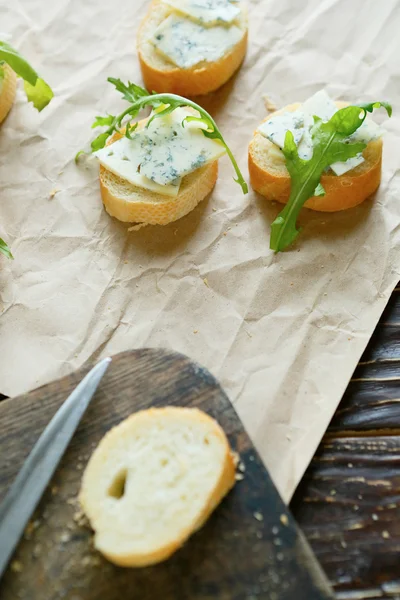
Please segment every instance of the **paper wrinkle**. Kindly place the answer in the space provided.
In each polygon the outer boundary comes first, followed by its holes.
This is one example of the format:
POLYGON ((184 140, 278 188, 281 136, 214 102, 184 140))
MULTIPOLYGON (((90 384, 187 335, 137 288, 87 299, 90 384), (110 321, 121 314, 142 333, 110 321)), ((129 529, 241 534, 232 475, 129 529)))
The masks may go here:
POLYGON ((1 393, 17 395, 103 356, 142 346, 165 347, 184 353, 210 369, 218 377, 235 406, 285 500, 289 500, 327 426, 400 275, 400 183, 398 73, 400 6, 397 1, 352 0, 351 9, 345 0, 309 0, 305 3, 255 0, 249 1, 250 39, 248 55, 240 71, 222 89, 200 100, 215 118, 247 178, 247 144, 265 115, 264 94, 283 105, 304 100, 323 87, 332 97, 352 101, 389 100, 395 105, 392 120, 380 111, 376 118, 385 128, 382 186, 374 198, 345 213, 325 214, 304 210, 300 216, 301 234, 293 250, 276 255, 269 250, 270 224, 281 208, 251 192, 243 197, 227 158, 220 159, 219 178, 213 193, 186 217, 166 227, 148 227, 128 233, 129 226, 108 217, 101 204, 96 164, 75 165, 74 156, 96 133, 89 128, 96 114, 118 113, 126 104, 105 80, 111 76, 142 83, 134 44, 136 31, 149 3, 115 0, 111 5, 88 1, 23 0, 2 14, 2 28, 11 34, 14 43, 54 88, 55 98, 40 115, 27 103, 20 83, 14 108, 0 130, 0 235, 10 242, 16 260, 0 259, 0 348, 3 358, 0 364, 1 393))

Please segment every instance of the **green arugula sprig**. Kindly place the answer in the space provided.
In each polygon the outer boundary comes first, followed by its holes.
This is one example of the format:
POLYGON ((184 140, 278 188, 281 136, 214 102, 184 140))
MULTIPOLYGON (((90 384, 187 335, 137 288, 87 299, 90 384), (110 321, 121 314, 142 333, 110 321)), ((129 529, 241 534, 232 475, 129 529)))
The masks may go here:
MULTIPOLYGON (((34 107, 39 111, 43 110, 48 104, 53 97, 53 93, 51 89, 45 81, 39 77, 37 73, 26 60, 20 55, 18 51, 11 46, 6 42, 0 40, 0 84, 4 77, 4 72, 3 68, 4 64, 8 64, 18 76, 24 80, 24 88, 28 101, 33 103, 34 107)), ((8 258, 13 259, 13 256, 9 247, 5 241, 0 238, 0 253, 4 255, 8 258)))
POLYGON ((279 214, 272 224, 271 231, 270 248, 276 252, 283 250, 295 240, 300 231, 296 227, 297 217, 306 201, 313 196, 323 196, 325 192, 320 180, 325 169, 336 162, 342 162, 354 157, 365 149, 366 143, 352 142, 347 139, 362 125, 368 112, 372 112, 375 108, 384 107, 390 117, 392 113, 392 108, 387 102, 376 102, 346 107, 337 111, 327 123, 314 115, 314 123, 310 131, 312 140, 313 152, 312 158, 305 160, 299 157, 297 148, 291 131, 287 131, 283 151, 286 161, 286 165, 291 178, 291 190, 289 200, 285 207, 279 214))
MULTIPOLYGON (((130 139, 138 124, 133 121, 144 107, 151 106, 154 110, 153 114, 147 124, 147 128, 153 119, 169 114, 179 107, 188 106, 193 108, 200 113, 200 117, 190 116, 186 117, 183 122, 197 121, 207 125, 202 130, 203 134, 209 138, 218 140, 223 144, 235 170, 237 176, 235 180, 241 187, 245 195, 248 191, 248 186, 230 149, 223 137, 218 127, 210 114, 197 104, 179 95, 164 93, 165 94, 150 93, 145 89, 131 82, 126 85, 119 79, 109 77, 108 79, 131 105, 118 115, 97 116, 91 128, 102 127, 108 127, 105 131, 97 136, 91 143, 92 152, 99 150, 104 147, 108 138, 115 132, 123 134, 130 139)), ((81 151, 76 155, 76 159, 85 152, 81 151)))
POLYGON ((50 87, 37 73, 20 53, 6 42, 0 41, 0 74, 3 78, 3 71, 1 67, 6 62, 14 71, 14 72, 24 80, 24 87, 28 101, 33 103, 34 107, 39 111, 46 107, 54 95, 50 87))
POLYGON ((7 257, 7 258, 12 259, 14 258, 9 247, 6 242, 2 239, 0 237, 0 253, 1 253, 7 257))

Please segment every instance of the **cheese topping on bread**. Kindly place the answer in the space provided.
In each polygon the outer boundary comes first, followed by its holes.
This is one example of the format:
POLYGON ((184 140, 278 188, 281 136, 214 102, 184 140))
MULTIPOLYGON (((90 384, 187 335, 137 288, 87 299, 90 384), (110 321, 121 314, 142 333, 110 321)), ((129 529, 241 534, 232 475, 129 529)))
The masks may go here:
POLYGON ((180 68, 188 69, 203 62, 213 62, 217 61, 239 42, 243 36, 243 31, 235 20, 241 15, 241 9, 238 2, 231 2, 227 0, 175 0, 163 0, 164 4, 171 8, 171 11, 155 30, 149 40, 161 56, 180 68))
POLYGON ((231 23, 240 16, 240 9, 239 2, 235 0, 163 0, 163 3, 173 8, 178 12, 183 14, 203 24, 212 25, 217 25, 223 23, 231 23))
POLYGON ((209 138, 205 136, 202 130, 206 125, 197 121, 183 122, 188 117, 200 117, 199 113, 191 108, 179 107, 169 114, 153 119, 148 127, 144 126, 132 134, 130 139, 124 136, 95 153, 101 164, 111 172, 136 186, 169 196, 177 196, 183 177, 216 160, 226 152, 225 148, 219 140, 209 138))
MULTIPOLYGON (((314 115, 326 122, 337 112, 338 108, 334 102, 325 91, 321 90, 304 102, 296 111, 274 116, 264 122, 256 130, 282 150, 285 142, 285 137, 288 130, 292 132, 301 159, 308 160, 312 157, 312 144, 310 131, 314 121, 314 115)), ((367 143, 382 136, 383 130, 368 116, 361 127, 348 138, 352 142, 362 142, 367 143)), ((341 175, 353 169, 364 162, 364 157, 360 154, 343 162, 333 163, 329 168, 337 175, 341 175)))

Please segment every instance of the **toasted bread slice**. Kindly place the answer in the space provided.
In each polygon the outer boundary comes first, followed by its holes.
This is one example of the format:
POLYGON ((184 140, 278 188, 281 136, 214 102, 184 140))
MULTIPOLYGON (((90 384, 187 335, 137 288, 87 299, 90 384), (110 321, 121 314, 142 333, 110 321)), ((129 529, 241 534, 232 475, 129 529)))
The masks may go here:
POLYGON ((234 73, 238 69, 245 57, 247 45, 247 8, 243 6, 239 25, 243 32, 242 37, 234 47, 217 61, 213 62, 204 61, 191 68, 183 69, 178 67, 160 55, 149 40, 156 29, 171 13, 172 9, 159 0, 153 0, 148 11, 138 31, 137 44, 138 53, 145 87, 150 91, 173 93, 188 97, 208 94, 223 85, 234 73))
POLYGON ((225 434, 216 421, 198 409, 168 407, 142 411, 132 415, 107 433, 95 450, 84 472, 79 501, 95 532, 94 545, 103 555, 115 564, 122 566, 141 567, 157 563, 166 559, 185 543, 189 536, 203 525, 208 517, 235 483, 235 461, 225 434))
MULTIPOLYGON (((216 160, 183 177, 177 197, 170 197, 138 187, 112 173, 100 164, 100 187, 103 203, 108 214, 123 222, 151 225, 165 225, 177 220, 189 213, 211 192, 215 185, 218 175, 218 161, 216 160)), ((111 144, 119 138, 120 134, 115 133, 106 144, 111 144)), ((143 127, 148 119, 143 119, 139 124, 139 128, 143 127)))
POLYGON ((0 123, 5 119, 9 112, 14 101, 16 92, 17 81, 17 77, 15 73, 8 64, 4 64, 1 68, 2 68, 4 72, 4 76, 2 82, 0 85, 0 123))
MULTIPOLYGON (((375 192, 381 182, 382 139, 370 141, 363 152, 364 162, 355 168, 340 176, 330 173, 322 175, 321 182, 326 192, 325 196, 311 198, 305 203, 305 207, 318 211, 331 212, 349 209, 361 203, 375 192)), ((248 159, 250 179, 251 184, 254 190, 269 199, 286 204, 289 198, 291 182, 283 154, 273 143, 256 131, 249 147, 248 159)), ((288 106, 269 115, 265 120, 269 119, 273 115, 281 114, 288 111, 296 111, 301 105, 297 103, 288 106)), ((342 108, 348 104, 341 102, 336 102, 337 107, 342 108)))

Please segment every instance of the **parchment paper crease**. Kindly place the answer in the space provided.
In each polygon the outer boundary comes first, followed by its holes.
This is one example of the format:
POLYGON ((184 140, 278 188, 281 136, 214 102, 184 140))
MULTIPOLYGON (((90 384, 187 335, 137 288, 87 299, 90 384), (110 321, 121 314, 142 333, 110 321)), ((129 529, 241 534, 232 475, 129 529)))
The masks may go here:
POLYGON ((383 183, 376 197, 355 210, 331 215, 306 212, 300 217, 305 229, 294 250, 274 256, 268 248, 269 226, 278 209, 252 192, 245 198, 232 178, 233 171, 226 157, 220 161, 220 176, 213 194, 189 216, 167 227, 150 227, 134 232, 106 215, 101 205, 96 168, 76 168, 72 157, 90 140, 93 116, 118 110, 124 104, 106 81, 107 75, 141 82, 135 48, 135 35, 139 20, 146 11, 146 2, 119 0, 101 3, 96 0, 21 0, 12 3, 0 0, 0 26, 54 88, 56 98, 39 116, 26 101, 20 88, 16 104, 0 132, 0 236, 10 241, 16 260, 1 259, 0 392, 16 395, 71 371, 88 360, 134 347, 162 346, 181 351, 211 369, 224 386, 254 440, 284 498, 288 501, 310 460, 400 275, 400 157, 397 146, 400 129, 399 88, 400 6, 397 0, 310 0, 303 2, 275 0, 250 2, 250 44, 245 64, 235 79, 203 103, 211 109, 247 176, 247 145, 256 126, 266 114, 262 94, 270 94, 284 104, 302 100, 325 86, 334 98, 350 101, 389 100, 394 104, 394 118, 385 120, 383 183))

